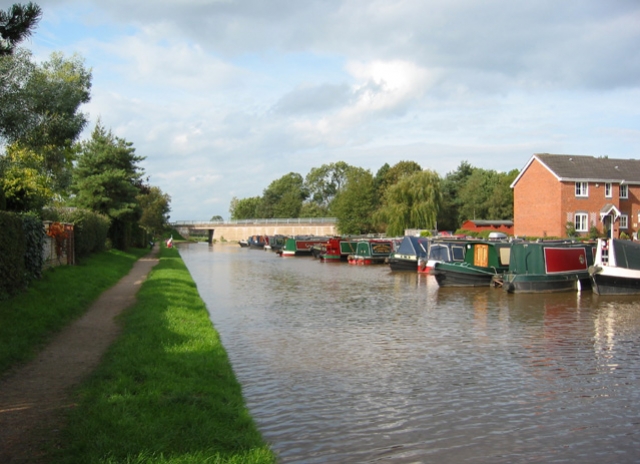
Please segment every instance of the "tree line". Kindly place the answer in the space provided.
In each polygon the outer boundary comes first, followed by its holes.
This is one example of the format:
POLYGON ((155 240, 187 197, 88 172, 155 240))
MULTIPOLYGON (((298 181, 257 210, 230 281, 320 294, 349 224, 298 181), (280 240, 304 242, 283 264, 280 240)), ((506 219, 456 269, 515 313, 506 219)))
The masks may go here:
POLYGON ((272 182, 264 189, 262 195, 241 199, 233 197, 229 209, 232 220, 263 218, 336 217, 338 230, 343 234, 385 233, 390 236, 403 235, 405 229, 458 230, 465 220, 474 219, 507 220, 513 218, 513 193, 510 185, 519 173, 517 169, 506 173, 474 167, 466 161, 461 162, 457 169, 441 177, 434 171, 422 168, 416 161, 401 161, 391 167, 387 162, 374 174, 369 170, 353 166, 341 161, 312 168, 306 176, 291 172, 272 182))
POLYGON ((88 123, 88 116, 80 111, 80 106, 91 100, 92 73, 77 54, 67 58, 62 53, 53 53, 47 62, 37 63, 30 51, 18 45, 31 35, 42 15, 41 7, 30 2, 26 5, 15 4, 6 11, 0 11, 0 210, 18 213, 33 212, 43 217, 53 208, 67 207, 84 208, 106 216, 110 220, 109 237, 116 248, 124 249, 131 245, 132 231, 140 226, 150 234, 159 234, 167 222, 170 209, 170 196, 151 184, 140 164, 145 158, 137 155, 132 143, 115 135, 98 121, 89 140, 78 140, 88 123))

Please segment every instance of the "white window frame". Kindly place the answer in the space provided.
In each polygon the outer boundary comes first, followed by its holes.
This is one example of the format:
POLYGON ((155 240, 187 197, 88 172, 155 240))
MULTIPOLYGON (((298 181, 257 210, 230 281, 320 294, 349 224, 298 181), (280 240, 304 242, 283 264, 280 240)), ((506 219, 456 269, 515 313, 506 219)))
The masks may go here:
POLYGON ((612 183, 605 183, 604 188, 605 194, 605 198, 611 198, 612 196, 612 183))
POLYGON ((620 217, 620 223, 619 225, 620 229, 628 229, 628 215, 624 214, 621 214, 620 217))
POLYGON ((588 213, 574 213, 574 224, 576 232, 588 232, 589 228, 588 213))
POLYGON ((588 197, 588 183, 586 182, 575 182, 575 196, 578 197, 588 197))
POLYGON ((624 184, 622 184, 618 187, 620 187, 619 192, 619 198, 622 199, 628 199, 628 185, 624 184))

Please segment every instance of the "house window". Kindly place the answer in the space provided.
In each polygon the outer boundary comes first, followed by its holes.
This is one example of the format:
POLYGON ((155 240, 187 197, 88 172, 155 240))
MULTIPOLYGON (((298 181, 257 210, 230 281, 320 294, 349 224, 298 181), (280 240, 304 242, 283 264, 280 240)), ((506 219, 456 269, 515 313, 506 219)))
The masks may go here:
POLYGON ((627 229, 628 227, 628 215, 624 214, 623 213, 620 217, 620 229, 627 229))
POLYGON ((628 185, 624 184, 622 185, 620 185, 619 193, 620 199, 627 199, 628 197, 628 185))
POLYGON ((574 219, 575 228, 576 232, 588 232, 588 217, 587 213, 576 213, 574 219))
POLYGON ((604 187, 605 195, 606 198, 611 198, 612 196, 612 184, 610 183, 605 183, 604 187))
POLYGON ((586 182, 576 182, 575 185, 575 196, 578 197, 588 197, 588 183, 586 182))

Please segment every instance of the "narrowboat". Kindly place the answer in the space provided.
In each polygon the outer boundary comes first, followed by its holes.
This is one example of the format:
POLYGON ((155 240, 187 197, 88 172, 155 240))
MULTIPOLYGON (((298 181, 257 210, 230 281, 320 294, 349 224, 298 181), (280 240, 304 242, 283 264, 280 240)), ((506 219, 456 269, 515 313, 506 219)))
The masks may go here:
POLYGON ((525 293, 579 291, 591 288, 588 267, 593 264, 594 254, 593 243, 588 243, 561 241, 542 241, 538 242, 520 242, 512 244, 510 254, 509 269, 503 274, 502 279, 496 278, 494 282, 498 285, 502 285, 505 291, 512 293, 525 293))
POLYGON ((356 265, 362 265, 381 264, 386 263, 394 247, 392 240, 376 239, 365 239, 357 242, 355 252, 348 257, 349 264, 356 265))
POLYGON ((388 259, 391 271, 408 271, 417 272, 419 259, 424 258, 428 255, 429 244, 429 240, 427 237, 405 236, 396 250, 390 254, 388 259))
POLYGON ((283 257, 298 256, 312 256, 312 247, 326 243, 329 237, 310 236, 295 236, 293 237, 288 237, 285 242, 283 247, 276 253, 283 257))
POLYGON ((463 262, 447 261, 435 261, 432 273, 440 287, 467 287, 490 286, 494 277, 502 275, 509 267, 509 259, 511 244, 506 241, 480 241, 475 240, 467 242, 464 246, 465 250, 463 262))
POLYGON ((332 237, 327 240, 319 256, 321 260, 329 262, 334 262, 347 261, 349 256, 356 251, 357 240, 349 239, 338 237, 332 237))
POLYGON ((270 251, 277 252, 284 246, 285 241, 287 237, 283 235, 275 235, 271 236, 267 236, 266 239, 265 249, 270 251))
POLYGON ((250 249, 264 249, 264 248, 266 244, 266 236, 260 235, 253 235, 248 238, 248 245, 250 249))
POLYGON ((640 244, 632 241, 619 239, 599 239, 593 265, 589 267, 592 290, 599 295, 635 295, 640 294, 640 244))
POLYGON ((418 273, 430 274, 434 267, 436 262, 463 262, 465 258, 466 246, 468 239, 456 238, 435 238, 430 241, 427 257, 419 259, 418 264, 418 273))

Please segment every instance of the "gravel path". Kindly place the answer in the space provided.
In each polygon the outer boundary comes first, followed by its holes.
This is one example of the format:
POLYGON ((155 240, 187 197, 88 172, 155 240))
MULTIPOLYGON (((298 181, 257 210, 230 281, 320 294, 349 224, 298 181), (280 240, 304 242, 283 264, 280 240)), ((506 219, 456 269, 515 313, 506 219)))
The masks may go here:
POLYGON ((152 252, 135 263, 131 272, 110 289, 104 292, 82 317, 62 331, 33 361, 11 372, 0 381, 0 464, 42 463, 43 459, 41 451, 46 444, 54 443, 61 428, 65 410, 74 406, 71 400, 72 391, 99 363, 104 353, 119 333, 119 327, 113 318, 135 302, 135 297, 140 286, 157 261, 157 246, 152 252))

